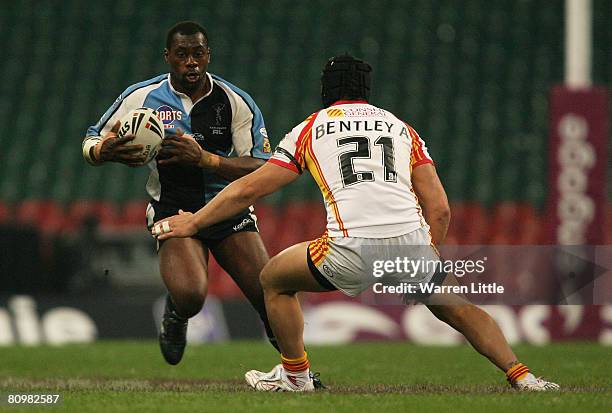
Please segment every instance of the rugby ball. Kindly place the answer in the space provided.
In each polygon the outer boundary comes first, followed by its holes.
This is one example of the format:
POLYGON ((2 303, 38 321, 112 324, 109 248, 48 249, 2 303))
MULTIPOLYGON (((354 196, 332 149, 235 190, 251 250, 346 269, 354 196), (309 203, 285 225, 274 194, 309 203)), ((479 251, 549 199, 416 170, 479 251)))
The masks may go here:
POLYGON ((158 112, 150 108, 141 107, 130 111, 120 119, 120 126, 117 134, 119 138, 129 135, 135 135, 135 139, 125 145, 143 145, 143 149, 142 153, 146 156, 146 164, 156 157, 164 137, 164 128, 163 123, 159 117, 158 112))

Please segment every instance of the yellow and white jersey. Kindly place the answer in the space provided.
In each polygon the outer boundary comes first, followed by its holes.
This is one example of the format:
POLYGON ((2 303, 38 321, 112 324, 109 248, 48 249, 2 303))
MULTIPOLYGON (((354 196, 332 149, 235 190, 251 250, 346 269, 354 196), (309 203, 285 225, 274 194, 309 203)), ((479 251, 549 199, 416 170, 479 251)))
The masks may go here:
POLYGON ((411 183, 411 171, 417 166, 432 162, 424 143, 414 129, 391 113, 362 101, 340 101, 329 107, 313 114, 287 134, 279 144, 269 162, 282 166, 300 174, 306 169, 310 171, 323 195, 327 211, 327 229, 329 237, 389 238, 405 234, 420 228, 428 228, 424 219, 411 183))

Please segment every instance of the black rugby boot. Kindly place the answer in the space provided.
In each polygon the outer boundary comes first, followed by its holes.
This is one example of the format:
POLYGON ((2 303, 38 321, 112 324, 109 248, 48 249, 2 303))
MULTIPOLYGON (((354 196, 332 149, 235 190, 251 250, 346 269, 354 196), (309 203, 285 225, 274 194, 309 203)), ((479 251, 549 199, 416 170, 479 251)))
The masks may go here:
POLYGON ((169 294, 168 293, 159 335, 159 342, 161 351, 164 358, 168 364, 175 365, 179 363, 183 356, 186 343, 186 336, 188 323, 188 319, 178 315, 175 307, 169 294))

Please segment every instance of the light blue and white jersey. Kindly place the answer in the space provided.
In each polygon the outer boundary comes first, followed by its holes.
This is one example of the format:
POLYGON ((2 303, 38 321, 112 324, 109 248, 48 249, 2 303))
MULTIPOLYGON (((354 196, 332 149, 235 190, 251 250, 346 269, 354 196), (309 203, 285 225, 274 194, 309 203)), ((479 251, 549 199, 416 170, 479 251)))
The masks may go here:
MULTIPOLYGON (((108 132, 117 121, 130 110, 141 107, 147 107, 157 110, 167 133, 179 128, 193 136, 203 149, 221 156, 247 156, 267 160, 272 153, 262 114, 252 98, 248 94, 232 84, 215 75, 207 74, 212 87, 208 93, 193 103, 189 96, 174 89, 171 84, 169 74, 164 74, 128 87, 108 109, 96 124, 88 128, 84 142, 90 139, 97 139, 108 132)), ((170 207, 176 207, 188 210, 198 209, 211 199, 230 182, 216 174, 194 166, 170 165, 160 165, 154 161, 148 164, 151 170, 146 188, 148 193, 154 201, 170 207)))

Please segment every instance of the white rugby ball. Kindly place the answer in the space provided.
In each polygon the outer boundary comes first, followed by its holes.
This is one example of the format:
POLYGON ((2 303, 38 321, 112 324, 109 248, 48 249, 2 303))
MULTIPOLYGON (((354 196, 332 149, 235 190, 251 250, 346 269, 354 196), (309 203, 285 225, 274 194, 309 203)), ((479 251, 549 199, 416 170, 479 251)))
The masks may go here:
POLYGON ((157 111, 144 107, 131 110, 120 119, 120 127, 117 134, 120 138, 130 134, 135 135, 135 139, 125 145, 143 145, 143 151, 140 153, 146 155, 146 164, 156 157, 164 137, 164 126, 158 115, 157 111))

